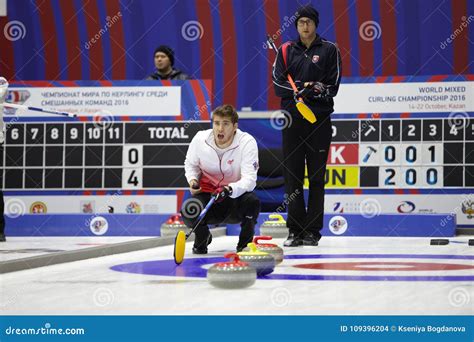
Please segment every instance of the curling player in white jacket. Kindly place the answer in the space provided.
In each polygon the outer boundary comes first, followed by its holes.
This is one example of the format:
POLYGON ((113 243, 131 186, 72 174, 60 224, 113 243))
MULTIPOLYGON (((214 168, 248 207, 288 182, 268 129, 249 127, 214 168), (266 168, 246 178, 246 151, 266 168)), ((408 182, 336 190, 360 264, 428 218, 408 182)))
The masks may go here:
POLYGON ((230 105, 224 105, 215 109, 212 116, 212 129, 199 131, 192 140, 187 152, 185 163, 185 175, 189 184, 192 197, 184 202, 181 211, 184 223, 189 227, 193 227, 197 220, 200 211, 206 206, 213 194, 217 199, 195 231, 194 254, 207 254, 207 247, 213 240, 207 224, 219 224, 224 223, 235 224, 240 223, 241 229, 237 246, 237 251, 242 251, 253 238, 255 225, 260 211, 260 202, 254 191, 259 166, 258 159, 258 149, 256 141, 251 135, 238 129, 238 115, 234 107, 230 105))

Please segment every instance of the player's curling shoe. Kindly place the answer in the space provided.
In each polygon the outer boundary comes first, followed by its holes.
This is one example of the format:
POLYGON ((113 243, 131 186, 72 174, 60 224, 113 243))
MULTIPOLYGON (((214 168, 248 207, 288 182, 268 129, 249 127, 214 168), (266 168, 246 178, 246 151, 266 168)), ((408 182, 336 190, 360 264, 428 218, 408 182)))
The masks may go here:
POLYGON ((318 246, 318 241, 320 240, 321 236, 320 234, 316 235, 312 233, 307 233, 303 239, 303 245, 306 246, 318 246))
POLYGON ((0 234, 0 242, 6 242, 6 238, 4 234, 0 234))
POLYGON ((286 247, 295 247, 303 245, 303 240, 301 237, 297 236, 293 233, 290 233, 287 239, 288 240, 285 240, 283 245, 286 247))
POLYGON ((192 253, 195 254, 207 254, 208 252, 207 246, 212 242, 212 234, 209 234, 207 242, 207 244, 204 248, 201 243, 201 246, 197 246, 195 245, 192 250, 192 253))

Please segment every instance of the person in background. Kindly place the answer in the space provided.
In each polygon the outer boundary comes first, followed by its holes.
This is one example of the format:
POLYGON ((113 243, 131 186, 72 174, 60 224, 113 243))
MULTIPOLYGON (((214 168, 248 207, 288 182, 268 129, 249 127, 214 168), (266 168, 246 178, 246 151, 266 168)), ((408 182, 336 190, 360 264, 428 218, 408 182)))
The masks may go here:
POLYGON ((146 78, 148 80, 185 80, 189 79, 189 76, 181 71, 173 67, 174 63, 174 51, 169 47, 165 45, 162 45, 155 49, 154 56, 154 63, 156 68, 155 71, 146 78))

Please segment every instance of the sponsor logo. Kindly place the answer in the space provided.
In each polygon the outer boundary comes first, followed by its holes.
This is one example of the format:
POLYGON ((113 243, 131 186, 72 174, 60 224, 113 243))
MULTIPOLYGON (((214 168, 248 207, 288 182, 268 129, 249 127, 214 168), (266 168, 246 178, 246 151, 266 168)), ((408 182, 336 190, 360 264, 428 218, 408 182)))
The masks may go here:
MULTIPOLYGON (((5 102, 16 104, 24 104, 26 101, 31 96, 29 91, 25 90, 12 90, 8 91, 7 96, 5 100, 5 102)), ((9 108, 8 107, 4 108, 4 114, 7 115, 15 115, 17 109, 13 108, 9 108)))
POLYGON ((462 212, 467 215, 468 220, 469 219, 472 219, 474 216, 473 217, 474 211, 474 201, 470 200, 466 200, 462 202, 462 212))
POLYGON ((43 214, 47 213, 47 208, 46 204, 40 201, 39 201, 32 203, 30 207, 30 213, 33 214, 43 214))
POLYGON ((259 164, 258 161, 255 161, 253 164, 254 170, 257 170, 259 168, 259 164))
POLYGON ((334 202, 332 212, 337 213, 358 213, 360 210, 360 203, 358 202, 334 202))
POLYGON ((228 160, 227 163, 229 165, 233 165, 231 164, 235 161, 232 159, 230 160, 228 160))
POLYGON ((109 226, 107 221, 104 217, 98 216, 92 219, 90 223, 90 228, 91 232, 95 235, 104 235, 107 231, 109 226))
POLYGON ((415 209, 416 207, 414 203, 410 201, 403 201, 398 205, 397 210, 398 213, 412 213, 415 209))
POLYGON ((346 219, 344 217, 340 216, 335 216, 330 219, 329 224, 329 228, 332 233, 336 235, 341 235, 345 233, 348 227, 348 223, 346 219))
POLYGON ((95 202, 93 201, 81 201, 81 212, 87 214, 89 214, 94 213, 95 209, 95 202))
POLYGON ((135 202, 130 202, 126 207, 126 212, 130 214, 137 214, 141 212, 141 208, 139 204, 135 202))
POLYGON ((342 213, 344 212, 344 208, 341 202, 336 202, 334 205, 333 211, 337 213, 342 213))
POLYGON ((312 57, 312 61, 313 63, 317 63, 319 61, 320 57, 319 55, 313 55, 312 57))

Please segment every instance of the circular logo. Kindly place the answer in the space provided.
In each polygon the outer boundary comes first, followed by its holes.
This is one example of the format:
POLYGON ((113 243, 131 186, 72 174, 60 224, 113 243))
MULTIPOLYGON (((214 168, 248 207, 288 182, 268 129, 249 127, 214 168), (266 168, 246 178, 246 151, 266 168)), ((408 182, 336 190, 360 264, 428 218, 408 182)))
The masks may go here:
POLYGON ((98 216, 92 219, 90 223, 90 227, 89 227, 91 231, 94 235, 104 235, 107 231, 109 226, 107 221, 104 217, 98 216))
POLYGON ((400 203, 400 204, 397 208, 398 213, 410 213, 414 211, 416 207, 414 203, 410 201, 404 201, 400 203))
POLYGON ((345 233, 348 227, 348 223, 346 219, 344 217, 340 216, 335 216, 330 219, 329 224, 329 228, 332 233, 336 235, 341 235, 345 233))
POLYGON ((30 213, 33 214, 43 214, 47 213, 47 208, 46 204, 40 201, 39 201, 32 203, 30 207, 30 213))
POLYGON ((130 214, 137 214, 141 213, 141 206, 136 202, 130 202, 126 207, 126 212, 130 214))

